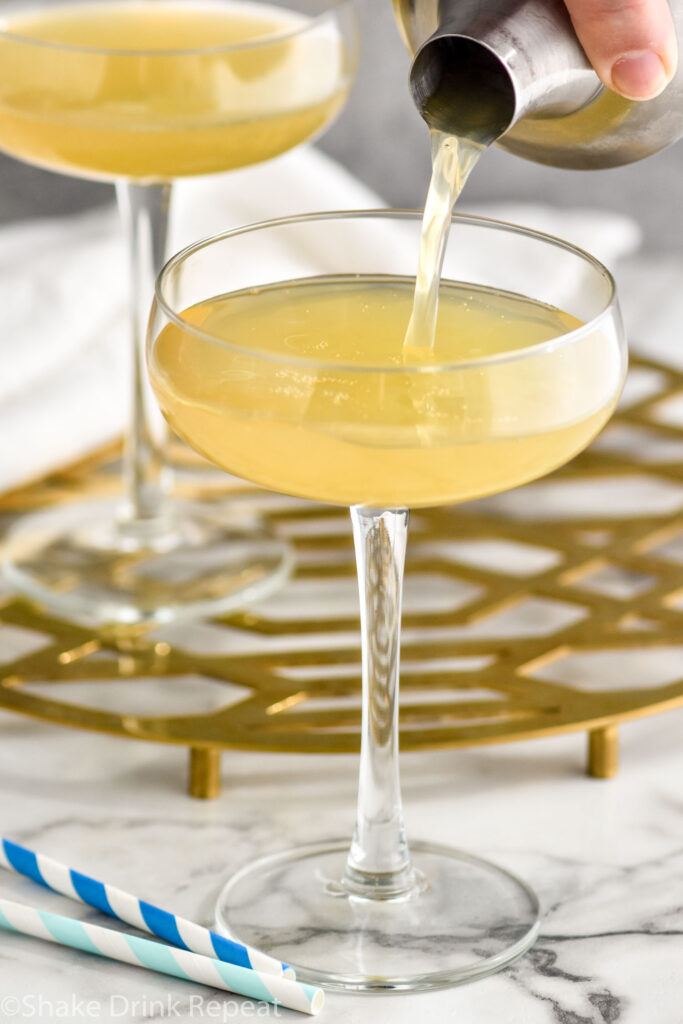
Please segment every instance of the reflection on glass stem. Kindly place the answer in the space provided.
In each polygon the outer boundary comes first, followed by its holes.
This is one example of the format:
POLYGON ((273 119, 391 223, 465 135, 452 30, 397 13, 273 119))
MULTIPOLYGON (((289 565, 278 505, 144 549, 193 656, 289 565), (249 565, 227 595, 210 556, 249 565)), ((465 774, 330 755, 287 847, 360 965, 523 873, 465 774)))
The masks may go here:
POLYGON ((343 883, 348 891, 371 898, 391 898, 408 892, 415 886, 415 875, 411 866, 402 810, 398 761, 398 708, 402 590, 409 514, 407 510, 377 510, 357 506, 351 509, 357 562, 361 610, 363 691, 361 757, 357 819, 343 883))

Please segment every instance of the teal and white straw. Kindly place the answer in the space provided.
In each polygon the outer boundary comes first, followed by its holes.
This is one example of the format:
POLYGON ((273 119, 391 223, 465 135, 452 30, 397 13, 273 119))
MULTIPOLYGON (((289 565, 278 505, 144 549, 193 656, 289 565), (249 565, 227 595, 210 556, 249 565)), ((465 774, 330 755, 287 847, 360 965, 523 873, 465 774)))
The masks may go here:
POLYGON ((36 937, 47 941, 185 980, 197 982, 218 989, 314 1015, 322 1008, 324 997, 323 990, 285 978, 234 965, 160 943, 40 910, 14 901, 0 899, 0 928, 36 937))
POLYGON ((183 949, 266 974, 296 978, 293 969, 266 954, 220 935, 206 928, 138 898, 119 888, 106 884, 72 869, 58 861, 3 838, 0 842, 0 866, 23 875, 78 902, 87 904, 111 916, 183 949))

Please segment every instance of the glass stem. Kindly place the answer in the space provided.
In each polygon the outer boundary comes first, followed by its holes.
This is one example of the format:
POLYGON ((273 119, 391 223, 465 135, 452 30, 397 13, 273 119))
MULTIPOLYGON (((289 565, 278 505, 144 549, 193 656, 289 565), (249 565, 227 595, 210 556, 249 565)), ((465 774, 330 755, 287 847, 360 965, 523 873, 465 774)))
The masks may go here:
POLYGON ((132 184, 122 180, 117 185, 117 199, 129 253, 130 275, 130 310, 132 341, 132 382, 130 424, 124 446, 124 499, 119 515, 121 529, 127 534, 136 535, 143 541, 166 532, 165 502, 169 481, 163 458, 166 435, 166 428, 150 388, 145 365, 145 339, 155 280, 165 261, 166 255, 171 188, 170 184, 132 184))
POLYGON ((367 898, 386 899, 407 893, 415 887, 415 875, 411 866, 402 810, 398 761, 398 714, 400 631, 403 578, 409 514, 407 510, 377 510, 357 506, 351 509, 358 573, 361 611, 363 695, 361 755, 357 819, 343 882, 347 890, 367 898))

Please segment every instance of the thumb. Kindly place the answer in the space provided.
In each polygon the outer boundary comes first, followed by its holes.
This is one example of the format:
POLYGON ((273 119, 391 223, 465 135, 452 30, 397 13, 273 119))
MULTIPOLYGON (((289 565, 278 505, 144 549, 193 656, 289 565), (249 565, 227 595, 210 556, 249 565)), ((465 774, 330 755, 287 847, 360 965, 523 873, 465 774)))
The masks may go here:
POLYGON ((661 93, 675 73, 677 61, 677 45, 674 24, 667 0, 565 0, 574 26, 588 57, 602 81, 609 88, 631 100, 648 100, 661 93))

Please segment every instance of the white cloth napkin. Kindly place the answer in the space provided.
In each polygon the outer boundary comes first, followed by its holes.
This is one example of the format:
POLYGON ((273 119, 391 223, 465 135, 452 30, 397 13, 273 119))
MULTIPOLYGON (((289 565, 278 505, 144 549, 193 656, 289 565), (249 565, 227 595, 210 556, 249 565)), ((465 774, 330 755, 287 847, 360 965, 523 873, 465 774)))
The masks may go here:
POLYGON ((516 202, 512 203, 499 203, 459 204, 459 208, 464 212, 477 214, 522 225, 563 239, 589 252, 614 272, 616 263, 639 250, 642 240, 642 232, 637 222, 626 216, 608 211, 580 208, 563 209, 542 204, 516 202))
MULTIPOLYGON (((13 488, 69 463, 121 434, 128 414, 127 377, 130 353, 127 341, 127 267, 118 219, 114 207, 73 217, 20 224, 0 229, 0 308, 3 312, 0 341, 0 491, 13 488)), ((304 148, 264 165, 210 178, 189 180, 176 185, 171 245, 175 250, 194 240, 231 227, 272 217, 316 210, 365 208, 383 205, 377 195, 332 160, 313 148, 304 148)), ((637 249, 641 236, 635 223, 623 216, 594 211, 562 211, 532 204, 477 205, 476 212, 537 227, 581 245, 610 265, 637 249)))

